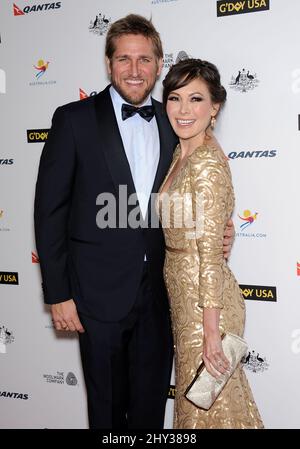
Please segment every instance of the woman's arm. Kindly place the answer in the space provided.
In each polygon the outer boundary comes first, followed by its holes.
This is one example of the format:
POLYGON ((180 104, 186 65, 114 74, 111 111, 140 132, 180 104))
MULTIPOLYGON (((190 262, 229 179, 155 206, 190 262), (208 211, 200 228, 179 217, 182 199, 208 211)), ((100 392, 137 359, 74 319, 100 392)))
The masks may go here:
POLYGON ((203 360, 208 371, 214 376, 218 376, 229 368, 229 363, 223 352, 220 332, 219 328, 220 312, 223 307, 223 295, 224 275, 223 268, 225 263, 223 249, 224 232, 229 218, 229 211, 231 207, 230 201, 233 201, 233 196, 230 190, 231 183, 228 168, 220 153, 214 150, 204 148, 198 150, 193 157, 192 182, 194 207, 194 211, 202 210, 203 230, 196 240, 200 258, 199 289, 199 306, 203 308, 203 331, 204 335, 203 352, 203 360))

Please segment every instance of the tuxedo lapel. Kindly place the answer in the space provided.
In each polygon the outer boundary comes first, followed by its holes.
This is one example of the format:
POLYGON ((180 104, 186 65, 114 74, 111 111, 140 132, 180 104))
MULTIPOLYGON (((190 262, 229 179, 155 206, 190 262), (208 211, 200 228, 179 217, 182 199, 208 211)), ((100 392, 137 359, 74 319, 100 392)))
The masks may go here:
POLYGON ((115 115, 109 91, 109 86, 97 96, 95 100, 97 121, 99 130, 99 141, 104 154, 112 178, 115 186, 116 192, 118 194, 120 185, 127 185, 127 189, 128 195, 135 193, 135 188, 133 179, 131 173, 130 166, 128 162, 115 115))

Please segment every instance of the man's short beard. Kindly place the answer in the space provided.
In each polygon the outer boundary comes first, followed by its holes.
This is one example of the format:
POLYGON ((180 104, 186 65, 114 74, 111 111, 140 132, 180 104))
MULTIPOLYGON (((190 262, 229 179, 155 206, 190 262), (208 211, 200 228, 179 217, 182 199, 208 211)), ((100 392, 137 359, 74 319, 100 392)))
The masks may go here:
POLYGON ((154 83, 152 87, 148 88, 145 92, 142 98, 134 98, 130 97, 125 93, 114 83, 113 79, 111 79, 111 83, 114 88, 119 94, 126 102, 135 106, 141 105, 148 97, 152 90, 153 90, 155 83, 154 83))

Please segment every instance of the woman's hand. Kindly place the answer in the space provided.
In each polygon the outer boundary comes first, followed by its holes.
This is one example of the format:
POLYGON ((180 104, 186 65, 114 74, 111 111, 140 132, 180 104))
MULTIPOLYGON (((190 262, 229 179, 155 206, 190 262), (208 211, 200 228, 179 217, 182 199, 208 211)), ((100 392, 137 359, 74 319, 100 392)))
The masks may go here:
POLYGON ((203 352, 203 360, 207 370, 211 375, 217 378, 220 374, 224 374, 230 369, 230 364, 223 351, 222 346, 222 342, 221 337, 219 331, 214 334, 209 334, 204 337, 203 352))
POLYGON ((203 354, 202 358, 208 372, 213 376, 217 378, 222 374, 224 374, 230 369, 230 364, 223 351, 221 337, 219 329, 219 325, 220 309, 212 308, 204 308, 203 321, 204 340, 203 343, 203 354))

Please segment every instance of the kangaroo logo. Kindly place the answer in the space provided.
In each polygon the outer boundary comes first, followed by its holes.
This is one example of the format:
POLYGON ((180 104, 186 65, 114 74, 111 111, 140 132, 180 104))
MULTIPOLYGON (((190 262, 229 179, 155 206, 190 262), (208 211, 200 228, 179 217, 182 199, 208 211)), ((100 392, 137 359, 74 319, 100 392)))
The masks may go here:
POLYGON ((38 79, 45 73, 48 68, 50 62, 48 60, 45 64, 44 59, 43 61, 42 59, 38 61, 37 66, 35 64, 34 67, 38 72, 36 75, 37 80, 38 79))
POLYGON ((14 337, 11 331, 10 331, 6 328, 3 326, 1 326, 0 329, 0 353, 6 353, 6 345, 9 344, 13 343, 14 339, 14 337))
POLYGON ((241 362, 245 368, 255 373, 263 372, 264 371, 268 369, 269 365, 267 362, 266 357, 261 357, 259 353, 255 353, 253 349, 250 353, 250 350, 247 355, 246 355, 242 358, 241 362))
POLYGON ((90 21, 89 30, 91 32, 100 36, 100 35, 104 35, 107 31, 109 27, 110 21, 111 23, 111 18, 106 18, 104 14, 100 13, 96 15, 95 19, 90 21))
POLYGON ((238 215, 239 218, 245 222, 240 225, 240 229, 243 230, 247 228, 249 226, 257 219, 258 213, 251 214, 251 211, 249 210, 244 210, 243 212, 243 216, 238 215))
POLYGON ((231 80, 229 84, 230 88, 234 89, 237 91, 244 93, 254 89, 258 85, 259 81, 257 77, 256 73, 250 73, 250 71, 244 68, 241 70, 239 70, 237 74, 232 76, 231 80))

